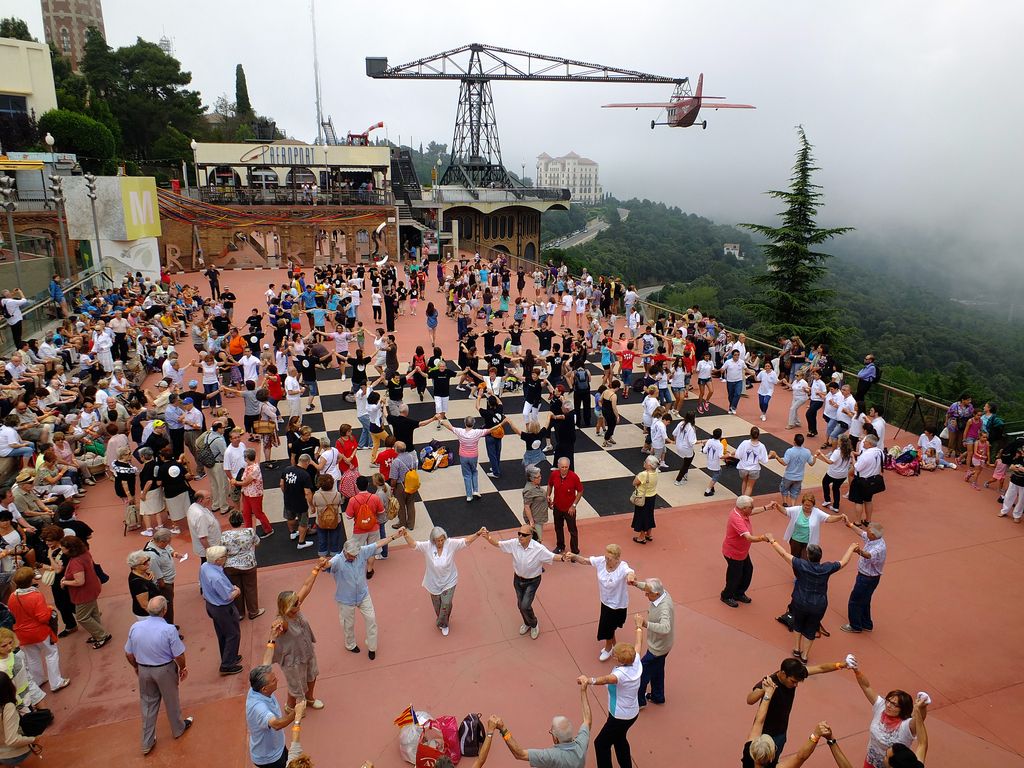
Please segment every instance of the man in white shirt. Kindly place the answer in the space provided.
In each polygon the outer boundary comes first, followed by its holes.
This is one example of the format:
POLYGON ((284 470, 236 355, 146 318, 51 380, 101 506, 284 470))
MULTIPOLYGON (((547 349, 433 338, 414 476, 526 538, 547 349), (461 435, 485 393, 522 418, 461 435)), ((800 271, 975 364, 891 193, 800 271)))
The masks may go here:
POLYGON ((220 524, 213 512, 207 506, 210 500, 210 493, 204 490, 197 490, 195 494, 196 500, 189 507, 187 513, 187 522, 192 541, 194 553, 199 557, 202 562, 206 562, 206 549, 220 544, 221 532, 220 524))
POLYGON ((253 356, 247 346, 245 353, 239 359, 243 372, 243 381, 258 381, 259 375, 259 358, 253 356))
POLYGON ((858 412, 858 406, 856 400, 852 394, 849 385, 843 385, 840 392, 842 400, 837 409, 834 423, 830 428, 828 434, 830 440, 837 440, 840 434, 849 430, 852 423, 858 412))
MULTIPOLYGON (((162 367, 162 373, 165 378, 169 378, 173 386, 182 387, 183 381, 184 369, 179 366, 178 357, 177 353, 172 351, 163 362, 162 367)), ((188 367, 187 363, 184 368, 188 367)))
POLYGON ((537 639, 539 632, 538 620, 532 606, 544 570, 543 565, 552 563, 556 558, 555 554, 542 544, 534 539, 531 527, 525 524, 520 526, 515 539, 496 540, 486 529, 482 529, 483 537, 493 546, 512 555, 514 571, 514 586, 518 606, 523 622, 519 629, 519 635, 525 635, 528 631, 533 639, 537 639))
POLYGON ((885 443, 886 423, 883 417, 883 410, 881 405, 870 407, 867 414, 878 438, 878 447, 885 452, 885 443))
POLYGON ((7 323, 11 331, 15 349, 20 348, 22 344, 22 323, 23 319, 22 308, 29 303, 20 288, 13 291, 4 290, 1 295, 0 304, 3 308, 7 323))
POLYGON ((737 409, 742 392, 746 368, 740 349, 734 348, 724 362, 720 371, 725 380, 728 394, 729 414, 735 414, 737 409))
MULTIPOLYGON (((245 447, 241 442, 242 430, 234 429, 230 436, 230 445, 224 450, 223 471, 229 481, 237 478, 238 474, 245 466, 245 447)), ((240 496, 240 487, 232 485, 228 482, 230 489, 228 506, 237 509, 240 496)))
POLYGON ((856 505, 857 512, 860 519, 859 525, 866 528, 871 521, 873 496, 876 491, 872 491, 870 483, 866 481, 875 476, 882 475, 884 456, 877 444, 876 436, 869 435, 864 439, 862 453, 857 457, 854 467, 854 477, 850 485, 849 500, 856 505))
POLYGON ((288 415, 301 417, 302 413, 301 402, 301 396, 303 388, 298 379, 298 372, 294 365, 290 365, 287 370, 287 374, 284 386, 288 408, 288 415))

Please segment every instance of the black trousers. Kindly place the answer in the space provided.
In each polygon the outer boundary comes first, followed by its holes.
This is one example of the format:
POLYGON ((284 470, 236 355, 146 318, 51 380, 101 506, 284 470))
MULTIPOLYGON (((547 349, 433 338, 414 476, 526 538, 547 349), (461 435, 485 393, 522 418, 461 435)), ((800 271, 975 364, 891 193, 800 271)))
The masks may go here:
POLYGON ((60 579, 56 578, 52 586, 52 590, 55 606, 60 614, 65 629, 73 629, 77 628, 77 620, 75 616, 75 607, 70 598, 67 588, 60 585, 60 579))
POLYGON ((593 406, 593 397, 589 389, 583 392, 575 390, 573 395, 574 401, 574 407, 576 411, 578 420, 578 426, 591 427, 593 406))
POLYGON ((221 656, 220 667, 221 671, 229 669, 237 665, 238 653, 240 638, 240 616, 233 603, 221 606, 214 605, 206 601, 206 612, 213 622, 221 656))
POLYGON ((561 551, 565 549, 564 533, 563 525, 568 527, 570 538, 570 551, 575 554, 579 554, 578 533, 577 522, 575 513, 571 515, 554 508, 553 511, 553 520, 556 536, 556 549, 561 551))
POLYGON ((824 502, 831 503, 836 513, 838 513, 840 505, 841 497, 840 489, 846 479, 845 477, 838 478, 834 478, 826 474, 822 479, 823 498, 824 502))
POLYGON ((185 449, 184 438, 185 428, 177 429, 168 428, 167 430, 175 460, 183 453, 185 449))
POLYGON ((14 323, 10 323, 8 320, 8 326, 11 332, 13 341, 14 348, 19 349, 22 343, 23 322, 21 321, 14 323))
POLYGON ((628 731, 635 722, 637 717, 625 720, 609 716, 594 742, 597 768, 612 768, 611 754, 613 747, 619 768, 631 768, 631 750, 627 737, 628 731))
POLYGON ((676 481, 680 481, 684 479, 692 465, 694 457, 692 456, 682 458, 682 465, 676 477, 676 481))
POLYGON ((112 349, 112 354, 115 361, 127 361, 128 357, 128 350, 127 335, 122 333, 115 333, 115 337, 112 349))
POLYGON ((613 438, 617 424, 617 419, 614 414, 614 412, 610 413, 611 414, 605 413, 605 421, 606 427, 604 437, 604 441, 609 441, 613 438))
POLYGON ((721 594, 721 599, 735 599, 745 594, 751 583, 753 570, 752 562, 749 555, 742 560, 736 560, 726 557, 727 568, 725 586, 721 594))

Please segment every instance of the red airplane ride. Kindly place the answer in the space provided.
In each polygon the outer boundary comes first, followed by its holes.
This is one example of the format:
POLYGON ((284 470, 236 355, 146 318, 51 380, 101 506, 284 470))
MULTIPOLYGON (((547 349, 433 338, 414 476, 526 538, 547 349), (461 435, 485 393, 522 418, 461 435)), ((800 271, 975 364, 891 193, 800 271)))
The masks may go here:
POLYGON ((658 108, 667 110, 667 118, 665 122, 651 121, 651 130, 657 125, 666 125, 670 127, 689 127, 699 125, 706 130, 707 120, 697 123, 696 119, 702 106, 712 109, 756 109, 751 105, 744 104, 712 103, 701 104, 706 100, 718 100, 726 97, 708 96, 702 95, 703 73, 699 76, 696 93, 691 92, 688 77, 676 86, 669 102, 663 103, 628 103, 602 105, 607 108, 658 108))

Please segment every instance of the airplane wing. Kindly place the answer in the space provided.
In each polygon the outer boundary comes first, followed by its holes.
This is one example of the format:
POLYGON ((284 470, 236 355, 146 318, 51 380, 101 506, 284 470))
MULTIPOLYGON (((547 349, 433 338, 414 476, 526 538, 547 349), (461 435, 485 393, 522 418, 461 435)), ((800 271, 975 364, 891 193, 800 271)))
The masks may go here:
POLYGON ((701 108, 708 109, 732 108, 741 109, 756 109, 756 107, 752 105, 740 104, 725 104, 713 103, 711 104, 703 104, 701 108))
POLYGON ((681 106, 680 102, 668 102, 666 103, 621 103, 602 105, 602 108, 655 108, 668 109, 668 108, 681 106))

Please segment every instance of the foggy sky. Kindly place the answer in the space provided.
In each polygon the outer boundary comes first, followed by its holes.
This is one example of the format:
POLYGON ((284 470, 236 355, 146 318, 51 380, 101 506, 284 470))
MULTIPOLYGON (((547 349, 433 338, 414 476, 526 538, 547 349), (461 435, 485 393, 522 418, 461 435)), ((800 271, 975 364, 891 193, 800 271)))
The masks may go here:
MULTIPOLYGON (((1024 69, 1018 35, 1024 21, 1024 5, 1010 2, 887 2, 829 3, 789 0, 783 3, 644 0, 630 4, 605 0, 489 4, 448 0, 432 3, 319 0, 317 7, 324 109, 340 134, 383 120, 392 142, 451 141, 459 83, 373 80, 364 75, 365 56, 387 56, 392 66, 475 41, 673 76, 705 76, 705 93, 756 105, 758 110, 707 112, 708 129, 648 129, 656 110, 605 110, 601 103, 667 100, 672 86, 547 83, 498 83, 493 86, 505 167, 532 176, 536 154, 574 151, 600 162, 603 187, 623 199, 635 196, 661 200, 726 223, 768 220, 779 207, 762 192, 785 186, 796 150, 795 125, 803 124, 814 146, 827 201, 821 222, 854 226, 866 232, 886 227, 954 234, 972 250, 1008 249, 1020 207, 1024 157, 1019 141, 1021 108, 1015 79, 1024 69)), ((207 105, 222 93, 234 100, 234 65, 244 64, 253 108, 274 118, 289 135, 311 141, 316 134, 309 2, 158 0, 103 0, 108 42, 114 47, 167 34, 207 105)), ((20 15, 42 40, 41 16, 36 0, 0 0, 0 15, 20 15)))

